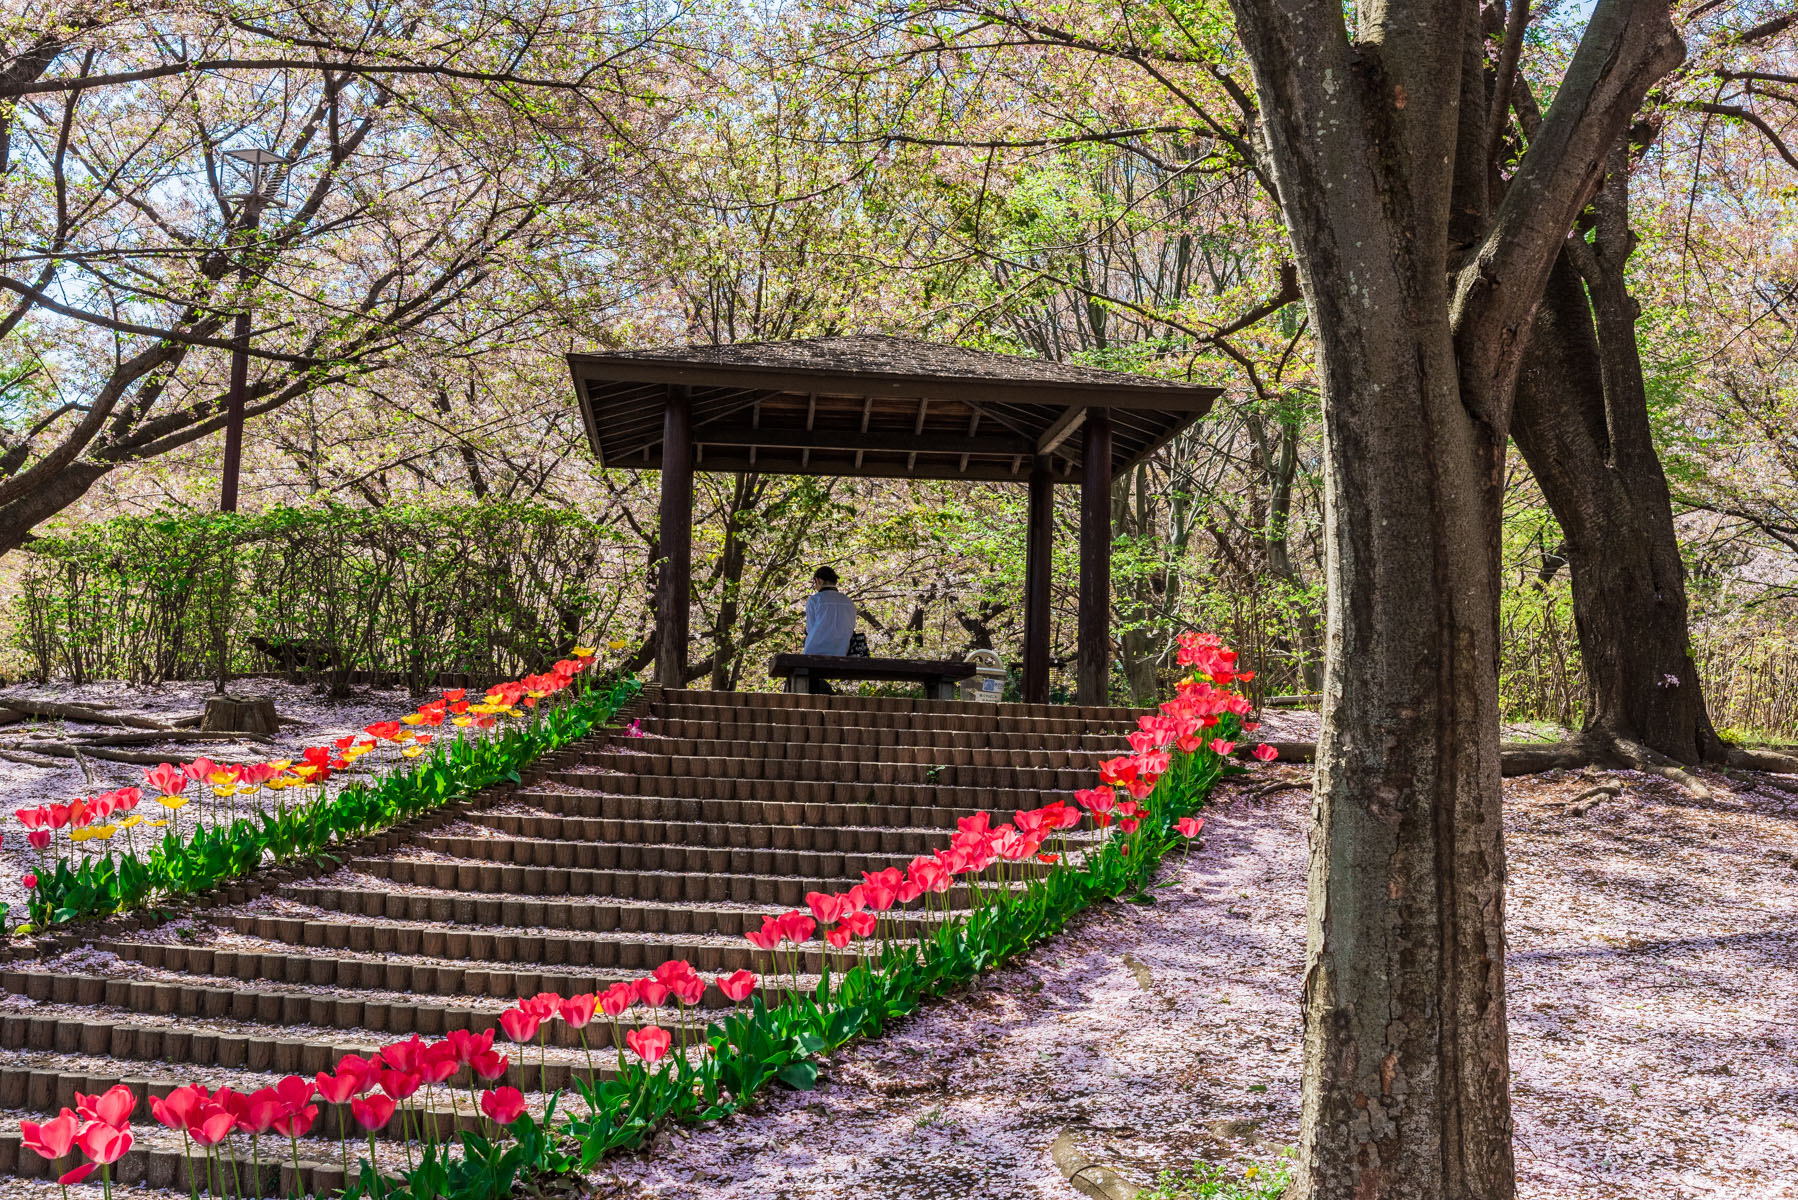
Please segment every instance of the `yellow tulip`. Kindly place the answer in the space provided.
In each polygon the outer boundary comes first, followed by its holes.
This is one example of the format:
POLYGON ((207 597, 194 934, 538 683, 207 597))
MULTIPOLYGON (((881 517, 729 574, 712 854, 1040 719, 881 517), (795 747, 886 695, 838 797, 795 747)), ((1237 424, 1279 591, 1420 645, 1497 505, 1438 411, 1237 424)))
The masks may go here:
POLYGON ((471 726, 474 722, 473 718, 466 716, 458 716, 453 719, 453 724, 460 727, 466 727, 471 726))
POLYGON ((608 648, 614 651, 622 651, 627 647, 628 643, 623 640, 613 640, 608 642, 608 648))
POLYGON ((218 797, 223 798, 228 798, 237 794, 237 788, 233 785, 217 786, 212 788, 213 794, 218 797))
POLYGON ((272 760, 267 765, 281 771, 286 771, 291 765, 291 760, 272 760))
POLYGON ((146 824, 149 827, 166 827, 169 822, 165 819, 156 819, 158 820, 147 821, 146 824))
POLYGON ((403 716, 400 720, 404 725, 417 725, 423 721, 423 716, 417 712, 403 716))
POLYGON ((88 840, 94 836, 94 831, 90 828, 79 828, 77 829, 71 829, 69 835, 71 842, 83 842, 88 840))
POLYGON ((425 752, 425 747, 415 745, 402 751, 403 756, 409 758, 417 758, 425 752))
POLYGON ((236 783, 236 777, 234 772, 228 771, 216 771, 207 776, 208 782, 216 788, 236 783))
POLYGON ((292 772, 303 780, 310 779, 310 777, 318 772, 318 767, 311 764, 303 764, 292 768, 292 772))
POLYGON ((121 829, 129 829, 143 822, 144 818, 139 814, 133 814, 118 824, 121 829))
POLYGON ((159 803, 171 811, 177 810, 189 802, 185 796, 164 796, 158 798, 159 803))

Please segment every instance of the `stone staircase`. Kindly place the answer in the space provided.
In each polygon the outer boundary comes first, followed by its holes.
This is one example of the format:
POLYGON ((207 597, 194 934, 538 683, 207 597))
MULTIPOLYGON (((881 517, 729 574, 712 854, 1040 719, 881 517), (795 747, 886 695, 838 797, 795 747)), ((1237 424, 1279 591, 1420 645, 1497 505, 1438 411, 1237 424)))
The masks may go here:
MULTIPOLYGON (((117 921, 55 957, 0 964, 0 1175, 53 1181, 55 1170, 20 1145, 17 1126, 123 1081, 138 1093, 137 1148, 115 1168, 115 1182, 190 1191, 181 1140, 153 1123, 145 1100, 189 1081, 253 1092, 290 1073, 330 1071, 343 1053, 367 1053, 399 1037, 491 1029, 511 1001, 547 990, 570 996, 640 976, 669 958, 685 958, 707 975, 769 965, 741 934, 815 890, 834 891, 946 844, 958 818, 984 810, 1000 820, 1092 784, 1099 759, 1121 752, 1133 710, 824 696, 650 690, 623 715, 642 735, 614 729, 543 761, 525 786, 464 803, 373 841, 329 874, 277 873, 166 921, 117 921)), ((558 1021, 544 1050, 512 1048, 508 1080, 540 1107, 548 1091, 615 1060, 604 1018, 587 1027, 588 1049, 558 1021)), ((342 1184, 337 1138, 348 1114, 327 1110, 302 1150, 298 1181, 284 1143, 264 1147, 262 1195, 289 1194, 297 1185, 326 1194, 342 1184)), ((433 1102, 440 1128, 475 1128, 464 1076, 459 1104, 441 1089, 433 1102)), ((801 971, 821 969, 817 951, 800 956, 801 971)), ((246 1195, 257 1191, 240 1162, 246 1195)))

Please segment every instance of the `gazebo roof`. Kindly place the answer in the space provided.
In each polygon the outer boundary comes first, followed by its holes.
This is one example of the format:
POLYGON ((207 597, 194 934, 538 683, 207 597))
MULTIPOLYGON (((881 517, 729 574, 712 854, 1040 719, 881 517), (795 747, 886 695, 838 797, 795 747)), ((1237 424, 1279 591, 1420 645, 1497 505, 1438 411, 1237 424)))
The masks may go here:
POLYGON ((696 469, 794 474, 1022 481, 1033 455, 1052 455, 1057 481, 1079 480, 1085 409, 1104 406, 1112 415, 1114 473, 1136 464, 1209 410, 1220 389, 889 336, 864 335, 568 355, 591 448, 603 466, 660 468, 664 409, 671 388, 688 388, 696 469))

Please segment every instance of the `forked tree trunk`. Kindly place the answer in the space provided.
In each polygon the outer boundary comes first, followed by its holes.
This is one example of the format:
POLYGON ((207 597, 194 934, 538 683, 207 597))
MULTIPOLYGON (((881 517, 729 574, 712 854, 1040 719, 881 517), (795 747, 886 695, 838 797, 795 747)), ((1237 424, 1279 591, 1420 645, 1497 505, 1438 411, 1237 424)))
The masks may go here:
POLYGON ((1519 383, 1513 435, 1565 535, 1576 622, 1586 678, 1584 738, 1599 753, 1642 746, 1686 764, 1725 758, 1726 749, 1712 727, 1690 647, 1685 575, 1665 476, 1653 442, 1635 330, 1638 306, 1627 290, 1624 269, 1634 241, 1628 225, 1628 146, 1620 143, 1598 200, 1594 242, 1569 244, 1560 256, 1533 326, 1527 364, 1519 383))
POLYGON ((1498 534, 1503 460, 1522 345, 1557 251, 1601 177, 1606 155, 1650 85, 1684 56, 1663 0, 1598 0, 1545 117, 1495 198, 1488 128, 1490 99, 1479 10, 1473 4, 1404 0, 1354 7, 1351 32, 1342 6, 1323 0, 1232 0, 1239 35, 1254 72, 1257 134, 1263 137, 1314 330, 1323 386, 1327 649, 1310 863, 1300 1157, 1291 1194, 1298 1200, 1509 1200, 1515 1192, 1504 979, 1504 860, 1497 702, 1498 534))

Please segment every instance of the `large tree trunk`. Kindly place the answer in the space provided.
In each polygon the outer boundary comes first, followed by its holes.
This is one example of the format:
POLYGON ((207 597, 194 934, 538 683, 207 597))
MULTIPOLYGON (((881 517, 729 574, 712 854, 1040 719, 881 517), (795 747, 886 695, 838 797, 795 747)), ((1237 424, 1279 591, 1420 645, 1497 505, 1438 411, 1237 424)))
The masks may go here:
POLYGON ((1231 0, 1256 87, 1257 115, 1316 336, 1323 387, 1327 651, 1311 845, 1300 1155, 1293 1192, 1299 1200, 1509 1200, 1515 1192, 1504 979, 1504 864, 1497 701, 1498 530, 1503 460, 1522 345, 1558 248, 1601 177, 1605 156, 1647 89, 1684 54, 1661 0, 1598 0, 1552 104, 1494 200, 1480 11, 1472 4, 1403 0, 1353 7, 1354 31, 1330 0, 1231 0))
MULTIPOLYGON (((1502 443, 1462 405, 1444 295, 1428 271, 1406 271, 1402 247, 1389 246, 1391 273, 1378 284, 1394 302, 1366 313, 1348 305, 1318 326, 1324 385, 1327 651, 1311 860, 1299 1197, 1366 1196, 1503 1199, 1514 1191, 1504 988, 1504 873, 1496 680, 1497 524, 1502 443)), ((1314 269, 1352 274, 1351 264, 1319 262, 1314 269)))
POLYGON ((1519 383, 1513 435, 1565 535, 1578 633, 1587 683, 1584 739, 1600 753, 1643 747, 1686 764, 1725 758, 1726 750, 1711 724, 1690 647, 1684 572, 1665 475, 1654 446, 1634 326, 1640 309, 1626 289, 1625 268, 1635 240, 1628 223, 1628 144, 1620 141, 1597 202, 1594 241, 1571 240, 1560 256, 1532 330, 1531 351, 1519 383))

